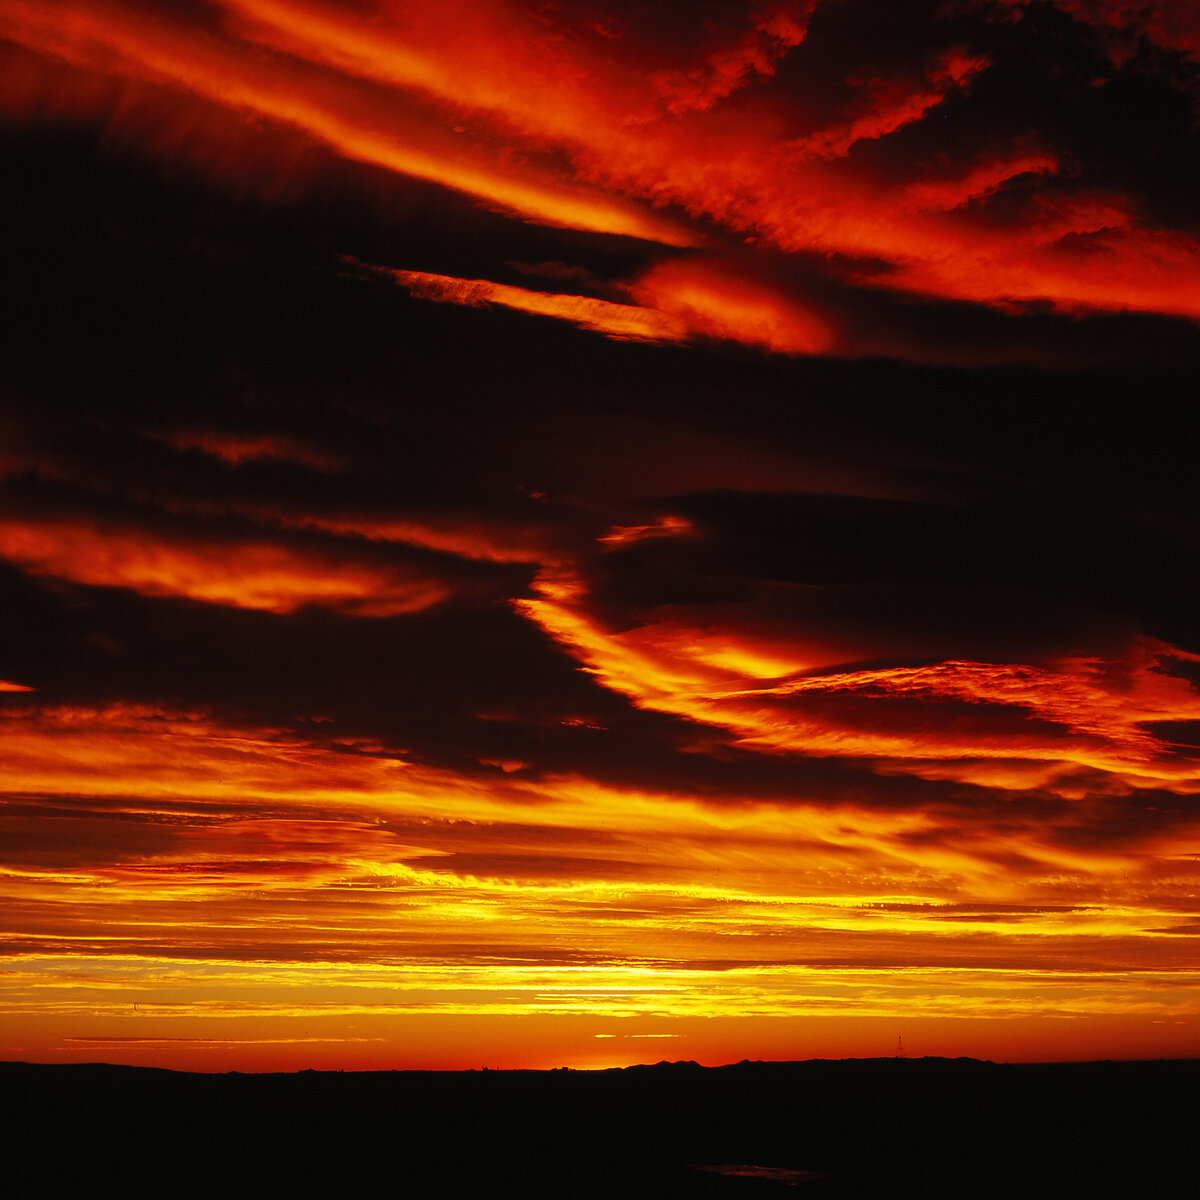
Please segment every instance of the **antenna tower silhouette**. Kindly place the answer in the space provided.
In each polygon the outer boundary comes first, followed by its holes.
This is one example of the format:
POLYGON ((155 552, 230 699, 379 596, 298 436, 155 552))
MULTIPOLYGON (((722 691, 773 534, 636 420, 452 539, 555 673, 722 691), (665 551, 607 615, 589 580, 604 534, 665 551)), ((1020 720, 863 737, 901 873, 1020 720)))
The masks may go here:
POLYGON ((906 1057, 905 1051, 903 1045, 902 1037, 898 1035, 896 1058, 901 1059, 906 1057))

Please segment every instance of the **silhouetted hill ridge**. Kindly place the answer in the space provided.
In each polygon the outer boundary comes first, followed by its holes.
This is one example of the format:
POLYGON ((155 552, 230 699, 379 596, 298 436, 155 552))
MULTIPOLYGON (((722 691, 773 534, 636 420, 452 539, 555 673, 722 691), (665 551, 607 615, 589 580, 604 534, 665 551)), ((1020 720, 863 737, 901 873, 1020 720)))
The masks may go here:
POLYGON ((402 1185, 405 1196, 470 1198, 512 1189, 525 1198, 771 1196, 777 1192, 807 1200, 843 1197, 1152 1196, 1195 1193, 1194 1134, 1200 1112, 1200 1060, 1014 1065, 960 1058, 737 1062, 709 1069, 692 1062, 663 1062, 597 1071, 405 1071, 200 1074, 115 1065, 0 1063, 0 1102, 18 1194, 72 1196, 105 1188, 128 1196, 354 1195, 402 1185), (815 1178, 734 1177, 693 1169, 717 1163, 819 1173, 815 1178))

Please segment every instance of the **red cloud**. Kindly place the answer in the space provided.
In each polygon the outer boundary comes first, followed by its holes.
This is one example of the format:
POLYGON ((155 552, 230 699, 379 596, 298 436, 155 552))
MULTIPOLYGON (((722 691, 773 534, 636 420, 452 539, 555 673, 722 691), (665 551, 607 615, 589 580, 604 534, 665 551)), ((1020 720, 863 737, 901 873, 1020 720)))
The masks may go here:
POLYGON ((182 596, 201 601, 285 614, 311 604, 365 617, 383 617, 418 611, 439 603, 452 593, 445 582, 417 570, 356 562, 352 558, 295 547, 263 538, 246 542, 156 536, 142 529, 113 526, 81 518, 6 519, 0 522, 0 556, 32 574, 92 585, 129 588, 149 596, 182 596))
MULTIPOLYGON (((1191 234, 1154 227, 1127 197, 1084 191, 1037 191, 1058 161, 1051 150, 1015 156, 1005 148, 982 148, 975 165, 956 178, 943 163, 912 160, 900 177, 870 179, 845 153, 927 117, 930 108, 986 67, 987 56, 968 47, 942 51, 919 84, 897 77, 871 77, 866 105, 847 122, 800 133, 807 120, 779 95, 768 105, 735 84, 769 75, 780 53, 801 41, 809 5, 764 9, 723 49, 706 48, 698 74, 635 70, 653 44, 631 59, 619 39, 539 22, 536 15, 483 0, 459 0, 436 9, 389 5, 374 19, 312 0, 225 0, 229 31, 222 37, 114 0, 10 1, 0 24, 6 35, 54 63, 40 79, 11 72, 2 90, 10 107, 36 108, 38 88, 77 98, 82 110, 123 122, 144 111, 154 88, 192 97, 191 123, 221 109, 270 121, 277 130, 295 130, 351 159, 441 184, 527 220, 683 246, 733 239, 826 260, 827 269, 845 274, 835 259, 869 259, 875 267, 851 276, 858 284, 999 306, 1036 300, 1067 312, 1106 309, 1200 316, 1200 246, 1191 234), (985 198, 1014 173, 1028 175, 1033 193, 1017 221, 989 224, 960 211, 964 200, 985 198), (104 74, 125 81, 131 103, 113 110, 88 81, 104 74), (672 78, 675 98, 663 112, 663 89, 672 78)), ((824 352, 834 347, 819 319, 767 316, 756 299, 738 315, 734 298, 690 281, 682 298, 674 267, 660 267, 643 282, 670 317, 787 352, 824 352)), ((1188 42, 1190 23, 1167 17, 1146 23, 1150 35, 1188 42)), ((1112 24, 1133 9, 1097 5, 1094 17, 1112 24)), ((671 335, 658 317, 658 337, 671 335)))
POLYGON ((678 260, 654 265, 624 287, 639 304, 628 305, 580 295, 541 292, 485 280, 467 280, 421 272, 367 268, 390 276, 419 298, 477 307, 494 304, 536 315, 556 318, 617 340, 681 342, 695 336, 732 340, 786 354, 816 354, 831 348, 835 337, 830 323, 812 310, 776 291, 739 278, 716 262, 678 260))

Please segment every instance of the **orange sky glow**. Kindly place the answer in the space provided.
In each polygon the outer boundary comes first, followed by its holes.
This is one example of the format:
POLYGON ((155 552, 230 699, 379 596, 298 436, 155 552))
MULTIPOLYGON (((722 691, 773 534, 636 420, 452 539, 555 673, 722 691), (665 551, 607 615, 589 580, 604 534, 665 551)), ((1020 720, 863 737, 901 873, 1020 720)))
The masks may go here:
POLYGON ((25 338, 0 392, 0 792, 0 1059, 117 1062, 209 1070, 614 1066, 666 1058, 718 1062, 911 1053, 1016 1060, 1200 1057, 1200 644, 1196 490, 1175 408, 1200 360, 1200 227, 1178 189, 1200 157, 1200 30, 1188 5, 1091 0, 975 0, 922 7, 909 32, 870 24, 876 0, 751 0, 700 5, 367 0, 0 0, 0 124, 26 165, 25 338), (1112 110, 1150 114, 1103 132, 1112 110))

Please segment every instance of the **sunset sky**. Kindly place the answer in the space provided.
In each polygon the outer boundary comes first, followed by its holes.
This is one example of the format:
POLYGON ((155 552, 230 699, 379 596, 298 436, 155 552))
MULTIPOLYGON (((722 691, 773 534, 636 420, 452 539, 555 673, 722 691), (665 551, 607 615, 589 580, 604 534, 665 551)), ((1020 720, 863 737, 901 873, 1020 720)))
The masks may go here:
POLYGON ((1194 436, 1200 346, 1200 8, 1184 0, 0 0, 6 315, 0 384, 0 1059, 136 1063, 204 1070, 611 1066, 669 1058, 704 1062, 909 1054, 1021 1060, 1200 1056, 1200 450, 1194 436))

